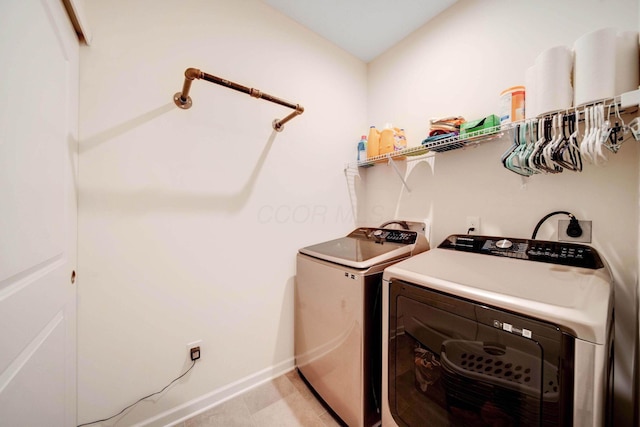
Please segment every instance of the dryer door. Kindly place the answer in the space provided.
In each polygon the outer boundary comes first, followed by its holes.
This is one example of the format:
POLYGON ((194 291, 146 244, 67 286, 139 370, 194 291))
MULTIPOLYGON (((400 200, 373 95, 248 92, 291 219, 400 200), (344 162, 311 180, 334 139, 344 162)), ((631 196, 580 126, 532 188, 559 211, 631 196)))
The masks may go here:
POLYGON ((573 370, 572 358, 564 356, 573 352, 573 339, 552 325, 400 281, 392 281, 390 286, 388 377, 388 391, 390 411, 399 426, 523 426, 572 425, 573 370))

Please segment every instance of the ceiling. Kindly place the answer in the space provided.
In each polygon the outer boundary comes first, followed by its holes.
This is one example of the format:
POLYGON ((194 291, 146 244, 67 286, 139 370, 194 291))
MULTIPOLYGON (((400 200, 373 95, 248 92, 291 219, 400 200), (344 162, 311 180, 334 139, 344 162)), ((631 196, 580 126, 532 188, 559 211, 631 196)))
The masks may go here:
POLYGON ((365 62, 369 62, 430 20, 444 10, 453 4, 458 0, 261 0, 304 26, 324 37, 365 62))

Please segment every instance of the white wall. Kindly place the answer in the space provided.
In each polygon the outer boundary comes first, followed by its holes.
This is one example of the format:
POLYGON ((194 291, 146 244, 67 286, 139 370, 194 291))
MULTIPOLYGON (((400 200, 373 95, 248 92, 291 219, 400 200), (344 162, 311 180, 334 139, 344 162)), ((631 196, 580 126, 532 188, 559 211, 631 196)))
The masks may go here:
POLYGON ((177 2, 146 0, 94 0, 85 4, 93 35, 92 44, 81 52, 80 145, 78 422, 107 417, 146 394, 159 390, 189 366, 186 343, 202 339, 202 358, 191 373, 160 397, 137 406, 126 415, 123 426, 157 417, 160 425, 293 367, 293 281, 297 248, 342 235, 354 227, 343 166, 355 157, 357 140, 366 124, 366 65, 257 0, 185 0, 177 2), (182 88, 183 72, 189 66, 303 105, 306 112, 288 123, 282 133, 273 133, 271 122, 292 110, 201 80, 194 81, 191 92, 193 107, 187 111, 176 108, 171 97, 182 88), (173 413, 163 413, 181 405, 187 407, 173 413))
MULTIPOLYGON (((481 233, 529 238, 538 220, 552 210, 569 210, 580 218, 593 220, 593 246, 603 253, 611 265, 616 281, 616 347, 617 355, 616 378, 616 425, 627 425, 633 406, 631 391, 637 319, 635 314, 638 262, 636 238, 638 226, 638 144, 630 140, 602 168, 587 164, 583 173, 567 172, 524 179, 502 167, 500 157, 511 145, 510 136, 475 147, 436 155, 433 161, 400 165, 408 174, 409 193, 402 189, 402 184, 390 166, 378 166, 361 171, 364 178, 358 193, 359 221, 375 223, 390 216, 432 217, 432 244, 438 244, 449 234, 466 232, 466 216, 471 215, 481 217, 481 233)), ((524 83, 525 71, 543 50, 558 45, 570 45, 583 34, 604 27, 612 26, 625 30, 637 30, 638 4, 637 0, 589 1, 574 0, 550 1, 461 0, 452 7, 369 64, 368 116, 370 124, 381 126, 387 121, 406 129, 410 145, 416 145, 428 135, 429 118, 460 114, 470 121, 497 112, 499 92, 511 86, 524 83)), ((556 240, 555 223, 567 217, 557 216, 546 222, 538 234, 538 238, 556 240)))

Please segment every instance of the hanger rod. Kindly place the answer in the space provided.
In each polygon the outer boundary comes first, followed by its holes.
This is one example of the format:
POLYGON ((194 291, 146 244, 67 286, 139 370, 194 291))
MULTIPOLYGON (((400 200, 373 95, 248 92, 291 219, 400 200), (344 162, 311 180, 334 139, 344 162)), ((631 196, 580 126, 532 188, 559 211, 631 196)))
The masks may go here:
POLYGON ((189 95, 192 83, 194 79, 201 79, 241 92, 245 93, 255 98, 263 99, 292 109, 295 110, 287 116, 280 120, 275 119, 272 124, 273 128, 277 131, 281 131, 286 123, 298 115, 304 113, 304 108, 298 104, 294 104, 256 89, 247 87, 243 85, 209 74, 195 68, 187 68, 185 71, 185 78, 182 91, 174 94, 174 102, 179 108, 188 109, 192 106, 192 101, 189 95))

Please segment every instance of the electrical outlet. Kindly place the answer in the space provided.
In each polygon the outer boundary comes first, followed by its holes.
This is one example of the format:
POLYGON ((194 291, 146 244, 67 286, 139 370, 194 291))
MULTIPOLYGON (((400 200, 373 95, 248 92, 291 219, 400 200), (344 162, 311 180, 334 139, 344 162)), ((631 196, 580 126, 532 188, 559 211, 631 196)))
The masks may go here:
POLYGON ((466 228, 465 232, 468 234, 476 235, 480 234, 480 217, 476 216, 467 216, 466 221, 466 228))
POLYGON ((567 235, 567 228, 570 222, 569 220, 558 220, 558 241, 570 242, 587 243, 591 243, 592 235, 592 221, 588 220, 580 220, 578 221, 582 230, 582 235, 578 237, 572 237, 567 235))
POLYGON ((189 354, 192 361, 194 361, 200 358, 201 356, 201 348, 202 340, 197 340, 187 344, 188 354, 189 354))
POLYGON ((198 359, 200 359, 201 355, 200 347, 198 346, 190 348, 190 357, 192 361, 194 361, 198 359))

